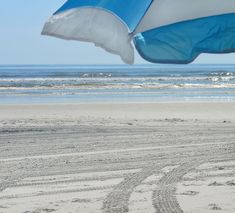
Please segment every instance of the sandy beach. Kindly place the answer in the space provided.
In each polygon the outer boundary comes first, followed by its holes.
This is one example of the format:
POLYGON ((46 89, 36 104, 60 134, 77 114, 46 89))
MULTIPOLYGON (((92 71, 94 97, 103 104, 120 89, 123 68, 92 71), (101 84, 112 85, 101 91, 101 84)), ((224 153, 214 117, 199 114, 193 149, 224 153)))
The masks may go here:
POLYGON ((70 213, 156 213, 208 213, 212 212, 231 213, 235 212, 235 102, 171 102, 169 103, 106 103, 76 104, 41 104, 19 105, 0 105, 0 213, 42 213, 47 212, 70 213))

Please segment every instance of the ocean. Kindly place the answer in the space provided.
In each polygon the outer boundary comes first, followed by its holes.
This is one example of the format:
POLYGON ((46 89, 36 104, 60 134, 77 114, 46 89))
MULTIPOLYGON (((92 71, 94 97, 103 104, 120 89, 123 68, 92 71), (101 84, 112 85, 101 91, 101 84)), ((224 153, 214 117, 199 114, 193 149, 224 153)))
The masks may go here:
POLYGON ((185 101, 235 101, 235 65, 164 65, 153 65, 136 65, 132 66, 120 65, 109 65, 105 66, 101 65, 38 65, 0 65, 0 104, 55 103, 67 103, 106 102, 152 102, 185 101))

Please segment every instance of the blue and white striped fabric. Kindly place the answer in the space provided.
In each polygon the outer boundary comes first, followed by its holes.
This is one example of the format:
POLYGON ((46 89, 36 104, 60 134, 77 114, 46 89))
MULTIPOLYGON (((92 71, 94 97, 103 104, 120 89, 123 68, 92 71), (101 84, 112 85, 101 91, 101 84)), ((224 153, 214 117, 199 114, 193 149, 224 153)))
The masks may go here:
POLYGON ((143 0, 137 3, 136 4, 136 0, 130 0, 126 1, 122 0, 114 0, 116 1, 108 0, 68 0, 55 14, 71 9, 78 8, 91 7, 98 8, 109 11, 110 12, 114 15, 122 20, 128 27, 130 31, 134 31, 134 30, 139 23, 146 11, 152 1, 153 0, 143 0))
POLYGON ((131 64, 134 62, 134 49, 132 43, 132 39, 137 50, 142 57, 148 61, 156 63, 191 63, 200 53, 226 53, 235 52, 235 0, 143 0, 139 1, 133 0, 68 0, 51 18, 45 25, 42 34, 55 36, 60 38, 72 40, 79 40, 92 42, 110 52, 116 54, 120 55, 124 62, 131 64))

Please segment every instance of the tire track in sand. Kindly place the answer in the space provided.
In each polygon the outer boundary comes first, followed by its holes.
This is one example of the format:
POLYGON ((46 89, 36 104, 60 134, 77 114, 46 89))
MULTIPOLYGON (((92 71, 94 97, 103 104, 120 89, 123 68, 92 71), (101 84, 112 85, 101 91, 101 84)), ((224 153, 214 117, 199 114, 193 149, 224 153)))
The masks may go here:
MULTIPOLYGON (((205 162, 197 159, 188 163, 184 163, 180 166, 165 174, 159 181, 157 190, 154 191, 153 196, 153 204, 155 208, 157 213, 183 213, 174 195, 176 190, 176 186, 177 182, 181 180, 181 178, 191 170, 196 167, 205 162)), ((103 204, 103 213, 125 213, 129 212, 129 199, 131 195, 135 188, 139 185, 147 178, 153 174, 162 173, 162 169, 166 167, 166 164, 159 165, 155 165, 144 169, 140 172, 134 174, 128 177, 111 192, 106 199, 103 204)))
POLYGON ((184 213, 179 204, 176 197, 176 191, 178 182, 189 172, 195 168, 206 162, 216 161, 220 161, 231 158, 234 154, 234 151, 228 146, 222 147, 224 146, 219 146, 219 147, 207 150, 203 150, 203 156, 195 158, 190 158, 186 161, 184 160, 181 165, 163 176, 159 181, 157 189, 154 191, 152 199, 153 205, 155 207, 156 213, 184 213))
POLYGON ((156 165, 145 168, 140 172, 135 173, 125 178, 125 180, 114 188, 114 190, 108 195, 103 204, 103 212, 106 213, 125 213, 129 212, 129 199, 131 195, 135 188, 143 182, 146 178, 159 171, 163 168, 165 167, 165 163, 164 165, 156 165))
POLYGON ((199 160, 193 160, 193 161, 181 164, 182 165, 165 174, 160 180, 157 189, 154 191, 153 196, 153 205, 156 209, 156 213, 183 213, 182 209, 180 207, 175 195, 177 182, 178 183, 181 179, 181 178, 191 170, 195 168, 204 162, 205 161, 199 160))
MULTIPOLYGON (((159 180, 158 187, 153 193, 153 200, 152 198, 153 205, 156 210, 156 213, 183 213, 179 205, 175 195, 176 187, 177 183, 181 180, 183 176, 193 169, 206 162, 210 161, 219 157, 219 155, 223 156, 223 152, 218 151, 221 147, 211 150, 209 146, 209 148, 203 150, 195 150, 200 153, 197 158, 184 156, 183 159, 175 159, 174 163, 171 158, 169 162, 167 160, 163 163, 162 161, 157 164, 148 165, 141 171, 129 176, 121 183, 116 186, 113 190, 106 198, 103 203, 103 213, 125 213, 129 212, 129 199, 131 195, 135 188, 139 185, 147 178, 152 175, 157 173, 161 173, 163 168, 170 164, 179 164, 180 166, 167 173, 159 180), (210 157, 208 157, 208 153, 210 157)), ((227 150, 225 154, 228 154, 227 150)))

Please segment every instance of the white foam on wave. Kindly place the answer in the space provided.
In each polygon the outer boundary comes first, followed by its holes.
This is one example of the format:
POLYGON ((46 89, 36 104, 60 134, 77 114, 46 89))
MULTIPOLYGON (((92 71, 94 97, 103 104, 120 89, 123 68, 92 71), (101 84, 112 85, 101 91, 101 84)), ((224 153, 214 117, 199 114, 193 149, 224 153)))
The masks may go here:
POLYGON ((230 88, 235 88, 235 84, 191 84, 187 83, 183 84, 184 83, 174 84, 159 84, 155 83, 149 84, 142 84, 138 83, 130 84, 125 83, 119 84, 108 84, 102 83, 104 84, 94 83, 89 83, 83 82, 85 83, 70 84, 66 84, 56 85, 52 84, 46 85, 38 85, 28 86, 23 84, 15 85, 0 85, 0 90, 53 90, 72 90, 85 89, 89 90, 100 89, 98 90, 107 89, 150 89, 154 90, 159 89, 157 90, 164 89, 215 89, 219 88, 223 89, 230 88))

